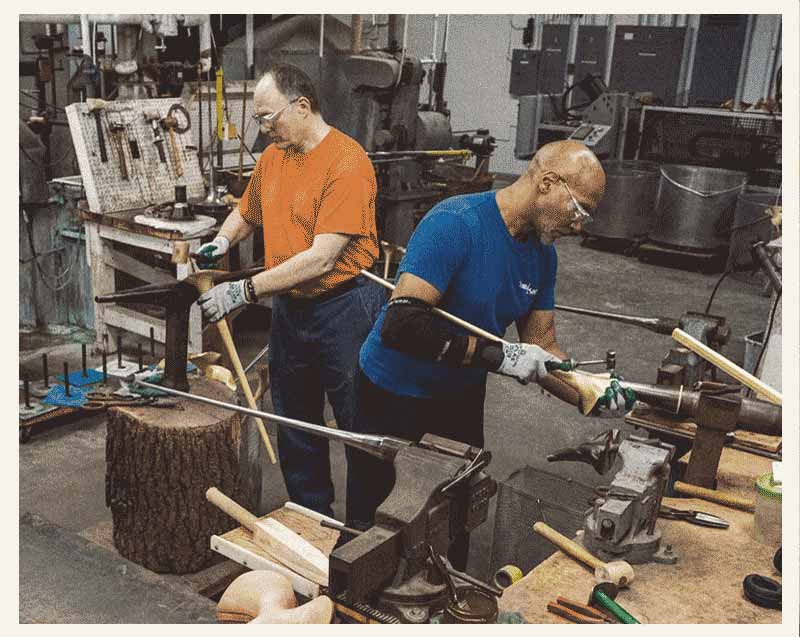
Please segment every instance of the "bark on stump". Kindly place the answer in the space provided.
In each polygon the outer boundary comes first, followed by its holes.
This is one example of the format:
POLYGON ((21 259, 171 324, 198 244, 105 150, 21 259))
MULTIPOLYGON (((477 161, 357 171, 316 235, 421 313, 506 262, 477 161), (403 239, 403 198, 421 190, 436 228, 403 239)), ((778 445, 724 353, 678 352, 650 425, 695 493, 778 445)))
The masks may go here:
MULTIPOLYGON (((261 487, 261 469, 258 434, 250 423, 243 427, 238 413, 192 401, 181 401, 183 409, 115 407, 109 410, 106 452, 106 505, 111 508, 113 523, 113 542, 121 555, 155 572, 180 574, 196 572, 212 564, 219 556, 210 550, 210 535, 224 533, 238 525, 204 498, 206 490, 213 485, 252 511, 258 509, 261 487)), ((237 402, 234 394, 221 384, 203 379, 192 379, 190 392, 228 402, 237 402)))

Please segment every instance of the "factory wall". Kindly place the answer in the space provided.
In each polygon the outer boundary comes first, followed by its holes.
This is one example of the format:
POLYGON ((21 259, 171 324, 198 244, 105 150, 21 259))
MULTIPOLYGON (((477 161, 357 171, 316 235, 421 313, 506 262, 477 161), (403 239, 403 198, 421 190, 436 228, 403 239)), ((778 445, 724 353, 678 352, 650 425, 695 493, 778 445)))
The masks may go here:
MULTIPOLYGON (((452 15, 447 54, 448 70, 445 94, 452 116, 453 131, 486 126, 497 139, 497 149, 492 161, 492 171, 519 174, 527 163, 514 159, 513 152, 518 101, 508 94, 511 49, 521 47, 522 30, 529 15, 452 15)), ((762 98, 764 77, 772 51, 770 36, 774 24, 781 19, 781 15, 758 15, 755 24, 755 30, 742 101, 753 103, 762 98)), ((438 19, 437 50, 440 56, 446 16, 410 15, 407 46, 410 54, 424 58, 432 56, 434 22, 438 19)), ((640 16, 643 24, 669 26, 673 24, 673 15, 640 16)), ((638 14, 617 14, 614 21, 619 25, 635 25, 641 22, 638 14)), ((586 23, 606 24, 607 15, 583 18, 586 23)), ((696 27, 699 16, 688 16, 689 28, 696 27)), ((547 20, 565 22, 568 16, 547 16, 547 20)), ((686 25, 686 16, 675 16, 678 25, 686 25)), ((427 86, 422 95, 427 98, 427 86)))

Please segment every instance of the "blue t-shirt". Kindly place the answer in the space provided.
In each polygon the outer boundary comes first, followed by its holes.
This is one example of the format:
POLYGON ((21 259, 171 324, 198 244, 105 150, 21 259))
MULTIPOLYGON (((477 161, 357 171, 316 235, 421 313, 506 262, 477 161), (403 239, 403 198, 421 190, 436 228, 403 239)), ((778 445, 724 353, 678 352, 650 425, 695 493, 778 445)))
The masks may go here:
MULTIPOLYGON (((555 247, 542 245, 534 234, 524 244, 512 238, 501 216, 494 191, 452 197, 434 206, 419 224, 409 242, 406 254, 398 269, 398 278, 403 271, 416 275, 436 288, 443 295, 437 307, 495 334, 502 337, 508 326, 533 311, 553 309, 557 264, 555 247)), ((384 305, 360 352, 360 364, 363 371, 374 384, 394 394, 417 397, 428 397, 460 393, 484 381, 487 371, 479 368, 450 366, 444 363, 421 359, 385 346, 380 339, 386 309, 384 305)), ((468 331, 439 317, 449 330, 465 335, 468 331)))

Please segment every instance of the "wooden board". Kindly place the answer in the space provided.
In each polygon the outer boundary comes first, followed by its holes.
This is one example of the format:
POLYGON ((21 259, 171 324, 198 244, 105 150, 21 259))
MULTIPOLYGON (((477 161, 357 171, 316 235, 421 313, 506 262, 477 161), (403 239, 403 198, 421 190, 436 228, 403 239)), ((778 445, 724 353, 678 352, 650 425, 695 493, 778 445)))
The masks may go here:
MULTIPOLYGON (((780 581, 780 576, 773 572, 772 561, 775 548, 756 543, 753 537, 753 515, 699 500, 666 498, 665 504, 681 508, 691 508, 709 512, 728 520, 732 526, 726 530, 710 529, 680 521, 661 519, 657 524, 679 558, 676 565, 647 564, 634 566, 636 578, 632 586, 619 594, 617 601, 643 624, 709 623, 781 623, 781 611, 760 608, 749 602, 743 595, 742 584, 744 577, 752 573, 759 573, 780 581)), ((559 595, 586 603, 594 585, 593 573, 558 551, 505 591, 499 602, 499 611, 520 612, 529 623, 570 623, 546 611, 546 605, 559 595)))
MULTIPOLYGON (((319 593, 319 585, 295 573, 273 560, 271 556, 253 542, 251 532, 243 527, 238 527, 222 535, 212 537, 211 546, 213 550, 252 569, 266 569, 282 573, 289 578, 296 592, 308 597, 316 597, 319 593)), ((283 507, 263 516, 260 520, 272 518, 288 527, 321 551, 325 556, 329 556, 339 537, 339 531, 320 526, 319 522, 299 512, 283 507)))

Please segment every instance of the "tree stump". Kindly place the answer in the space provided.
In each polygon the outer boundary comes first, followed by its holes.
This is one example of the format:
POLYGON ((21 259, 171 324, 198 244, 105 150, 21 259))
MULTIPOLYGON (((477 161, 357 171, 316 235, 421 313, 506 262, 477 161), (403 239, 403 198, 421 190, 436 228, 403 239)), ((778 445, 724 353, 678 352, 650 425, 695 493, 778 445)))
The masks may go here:
MULTIPOLYGON (((253 512, 258 510, 261 488, 260 442, 254 426, 242 426, 239 413, 189 400, 182 400, 182 409, 139 407, 114 407, 109 410, 106 450, 106 505, 111 508, 113 523, 113 542, 121 555, 155 572, 180 574, 196 572, 210 565, 219 556, 210 550, 210 535, 223 533, 238 525, 204 498, 206 490, 213 485, 253 512)), ((235 395, 222 384, 204 379, 191 379, 190 392, 227 402, 236 402, 235 395)))

